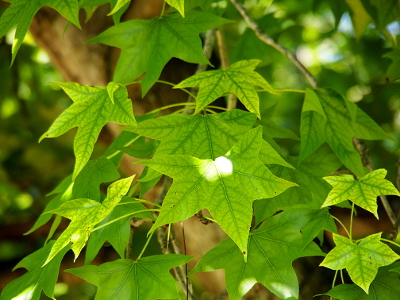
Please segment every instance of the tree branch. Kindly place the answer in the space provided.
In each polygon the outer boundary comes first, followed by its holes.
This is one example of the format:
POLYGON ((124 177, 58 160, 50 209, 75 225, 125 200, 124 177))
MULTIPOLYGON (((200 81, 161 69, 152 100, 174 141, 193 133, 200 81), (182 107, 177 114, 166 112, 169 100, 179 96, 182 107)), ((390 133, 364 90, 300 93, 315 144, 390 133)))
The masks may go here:
POLYGON ((231 2, 236 8, 242 16, 249 26, 255 33, 258 38, 266 44, 271 46, 280 52, 290 60, 299 70, 303 74, 310 84, 313 89, 320 88, 315 78, 296 57, 287 49, 278 43, 264 32, 255 22, 248 14, 242 4, 241 4, 236 0, 231 0, 231 2))

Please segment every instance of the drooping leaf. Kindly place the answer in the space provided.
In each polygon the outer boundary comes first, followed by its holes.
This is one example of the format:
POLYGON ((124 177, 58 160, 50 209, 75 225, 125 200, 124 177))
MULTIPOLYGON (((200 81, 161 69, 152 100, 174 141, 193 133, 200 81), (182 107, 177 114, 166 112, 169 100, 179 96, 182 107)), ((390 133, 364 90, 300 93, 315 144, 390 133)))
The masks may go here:
POLYGON ((257 157, 260 150, 262 138, 262 130, 260 126, 246 133, 226 154, 215 159, 201 160, 195 157, 179 155, 170 155, 158 157, 140 163, 148 166, 175 179, 164 201, 160 215, 151 230, 155 230, 159 226, 185 220, 203 208, 207 208, 221 227, 232 239, 245 254, 247 250, 247 242, 252 216, 252 204, 255 199, 271 198, 283 192, 294 184, 273 175, 257 157))
POLYGON ((125 87, 120 86, 114 93, 114 100, 115 104, 112 103, 108 93, 107 87, 96 87, 81 85, 74 83, 57 83, 70 97, 75 103, 60 115, 51 126, 47 132, 43 134, 40 140, 59 136, 74 127, 79 127, 74 143, 74 152, 76 157, 76 161, 73 176, 74 180, 89 159, 94 147, 94 145, 103 126, 108 122, 113 122, 126 125, 136 125, 136 121, 133 115, 132 104, 125 87))
POLYGON ((116 260, 112 262, 105 263, 99 266, 90 265, 79 268, 66 270, 76 275, 97 286, 98 290, 96 295, 95 300, 121 299, 140 300, 167 299, 179 298, 173 278, 169 271, 170 269, 187 263, 192 257, 182 255, 170 254, 154 256, 141 258, 136 261, 125 259, 116 260))
POLYGON ((277 94, 274 90, 264 78, 254 70, 261 61, 259 60, 244 60, 233 64, 225 70, 206 71, 192 76, 186 79, 173 88, 182 88, 199 86, 200 88, 197 96, 195 113, 199 112, 209 104, 226 93, 230 92, 236 95, 249 111, 255 113, 260 119, 259 102, 259 98, 255 89, 256 86, 260 87, 273 94, 277 94))
POLYGON ((145 218, 153 220, 153 218, 150 212, 146 211, 146 207, 140 202, 135 202, 131 197, 123 197, 121 201, 107 217, 97 225, 102 225, 117 219, 120 219, 112 223, 93 232, 90 236, 87 246, 85 260, 85 264, 89 264, 95 257, 105 241, 109 241, 110 243, 122 258, 129 239, 130 229, 130 220, 132 217, 139 218, 145 218))
POLYGON ((94 226, 100 222, 110 214, 121 199, 128 191, 134 176, 133 176, 119 180, 110 185, 107 191, 107 197, 102 203, 89 199, 82 198, 69 201, 62 205, 57 209, 49 211, 48 213, 53 213, 71 219, 71 222, 67 228, 62 233, 54 244, 48 257, 45 263, 46 264, 51 261, 54 257, 59 252, 71 242, 72 244, 71 248, 75 254, 75 258, 78 256, 87 241, 94 226))
POLYGON ((379 267, 386 266, 392 263, 396 260, 400 258, 400 256, 390 249, 391 248, 380 241, 381 233, 377 233, 364 238, 361 242, 357 244, 345 237, 333 233, 333 239, 336 245, 336 247, 328 253, 324 260, 320 265, 335 270, 339 270, 346 268, 353 282, 363 289, 368 294, 370 285, 376 276, 379 267))
MULTIPOLYGON (((343 284, 336 286, 325 294, 337 299, 344 300, 365 300, 388 299, 400 299, 400 285, 399 274, 392 272, 393 265, 388 266, 379 268, 378 274, 372 282, 368 294, 362 289, 358 286, 354 284, 343 284)), ((395 265, 399 265, 396 262, 395 265)))
POLYGON ((322 207, 334 205, 347 200, 350 200, 359 206, 371 212, 379 219, 377 212, 377 197, 380 195, 395 195, 400 196, 399 192, 390 181, 384 179, 387 173, 386 169, 379 169, 369 173, 357 181, 350 175, 333 176, 323 177, 327 182, 333 186, 333 188, 329 194, 322 207))
POLYGON ((373 20, 378 30, 381 31, 385 30, 386 26, 398 19, 399 13, 399 8, 400 8, 398 0, 388 0, 384 1, 376 0, 361 0, 362 3, 365 9, 373 20))
POLYGON ((58 277, 61 260, 68 250, 67 247, 60 251, 49 264, 42 266, 44 263, 55 241, 51 241, 45 246, 21 260, 14 269, 23 268, 29 270, 25 274, 9 283, 4 289, 0 297, 0 300, 20 299, 27 300, 39 300, 42 289, 48 297, 54 299, 54 287, 58 277))
POLYGON ((28 0, 13 0, 11 4, 0 17, 0 37, 4 36, 9 31, 16 26, 17 28, 12 48, 12 62, 13 62, 18 51, 30 26, 31 23, 34 16, 39 9, 44 6, 48 6, 58 11, 63 16, 79 28, 80 28, 79 19, 78 20, 79 5, 77 0, 34 0, 36 1, 28 0))
POLYGON ((176 57, 191 63, 200 63, 209 64, 208 60, 204 57, 199 33, 220 26, 229 21, 213 15, 194 11, 189 11, 184 18, 177 13, 155 18, 148 20, 133 20, 121 23, 110 28, 89 42, 98 42, 117 47, 122 49, 120 57, 117 64, 114 76, 114 81, 124 84, 134 80, 146 72, 142 82, 142 95, 144 96, 157 80, 164 66, 172 57, 176 57))
POLYGON ((390 138, 374 121, 358 108, 355 104, 343 99, 339 94, 330 89, 319 89, 317 90, 307 90, 301 118, 301 133, 302 137, 301 150, 299 158, 299 163, 316 150, 323 142, 327 142, 343 164, 359 177, 365 175, 359 154, 355 148, 352 141, 352 137, 371 140, 390 138))
POLYGON ((88 198, 93 200, 100 201, 100 190, 99 185, 104 182, 109 182, 118 178, 119 178, 119 174, 115 166, 108 159, 101 157, 100 159, 94 160, 88 162, 82 171, 77 177, 73 183, 70 175, 50 194, 58 193, 58 195, 51 200, 46 206, 45 210, 36 221, 34 225, 26 234, 29 234, 46 223, 51 219, 52 215, 53 214, 47 213, 52 210, 57 209, 64 203, 71 199, 88 198))
POLYGON ((180 14, 181 14, 184 19, 185 15, 185 0, 166 0, 167 3, 171 6, 177 9, 180 14))
POLYGON ((354 29, 357 39, 360 39, 366 31, 367 27, 371 22, 372 21, 371 17, 365 9, 363 5, 362 0, 345 0, 350 9, 350 15, 354 29))
POLYGON ((203 256, 191 273, 200 272, 213 271, 219 269, 225 269, 226 280, 226 284, 230 299, 238 299, 251 289, 256 282, 260 282, 281 299, 298 299, 299 292, 299 288, 295 272, 292 266, 292 261, 297 258, 304 256, 324 255, 314 243, 304 243, 300 229, 308 222, 308 218, 304 215, 300 214, 296 211, 290 211, 281 213, 265 221, 260 227, 250 234, 249 239, 248 255, 247 262, 243 261, 243 256, 240 250, 229 237, 220 243, 203 256))

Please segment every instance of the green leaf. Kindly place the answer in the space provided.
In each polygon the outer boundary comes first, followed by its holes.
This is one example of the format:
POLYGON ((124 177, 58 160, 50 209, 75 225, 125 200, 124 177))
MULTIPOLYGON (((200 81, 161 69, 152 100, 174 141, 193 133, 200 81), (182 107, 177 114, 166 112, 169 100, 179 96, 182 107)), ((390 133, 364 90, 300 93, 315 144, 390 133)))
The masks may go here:
POLYGON ((361 0, 362 3, 365 9, 372 18, 376 26, 379 31, 385 31, 386 26, 398 19, 399 15, 399 2, 396 0, 387 0, 383 1, 379 0, 361 0))
POLYGON ((97 286, 98 290, 96 295, 95 300, 118 299, 143 300, 164 299, 179 298, 176 288, 174 279, 169 272, 170 269, 187 263, 192 257, 182 255, 170 254, 153 256, 142 258, 136 261, 125 259, 116 260, 112 262, 105 263, 99 266, 94 266, 90 265, 79 268, 66 270, 76 275, 97 286))
POLYGON ((12 48, 12 62, 13 62, 29 28, 34 16, 39 9, 44 6, 48 6, 58 11, 63 16, 79 28, 81 28, 79 22, 78 16, 79 8, 78 0, 34 0, 36 1, 28 0, 14 0, 1 16, 0 21, 0 37, 4 36, 9 31, 16 26, 17 28, 12 48))
POLYGON ((365 173, 359 154, 355 148, 352 141, 352 137, 371 140, 390 138, 376 123, 363 112, 353 104, 345 100, 337 93, 330 89, 320 89, 316 90, 307 90, 301 120, 301 133, 302 137, 301 150, 299 158, 299 163, 316 150, 323 142, 327 142, 336 154, 343 164, 359 177, 363 176, 365 173), (319 107, 315 102, 319 101, 319 107), (325 116, 320 113, 324 112, 325 116))
POLYGON ((203 55, 201 40, 199 36, 200 32, 206 31, 221 26, 229 21, 213 15, 194 11, 187 12, 185 19, 177 13, 155 18, 148 20, 133 20, 121 23, 110 28, 89 42, 98 42, 117 47, 122 49, 120 57, 117 64, 114 76, 114 81, 124 84, 131 82, 146 72, 142 80, 142 95, 144 96, 158 79, 164 66, 172 57, 176 57, 191 63, 201 63, 208 64, 209 62, 203 55))
POLYGON ((153 154, 156 150, 160 143, 156 140, 150 140, 150 141, 142 143, 135 143, 131 146, 122 148, 124 149, 122 150, 127 154, 133 157, 142 159, 147 158, 153 154))
POLYGON ((202 160, 191 156, 175 155, 158 157, 140 163, 148 166, 175 179, 164 201, 160 215, 151 230, 153 231, 159 226, 185 220, 203 208, 207 208, 221 227, 232 239, 245 254, 247 250, 247 243, 252 216, 252 202, 257 199, 271 198, 283 192, 288 188, 296 185, 292 183, 274 176, 257 157, 260 150, 262 129, 258 127, 249 132, 223 156, 214 159, 202 160))
POLYGON ((307 222, 309 219, 295 211, 281 213, 265 221, 260 227, 250 234, 249 239, 248 256, 247 263, 243 259, 243 255, 235 243, 229 237, 220 243, 203 256, 191 273, 200 272, 213 271, 219 269, 225 269, 226 279, 226 284, 230 299, 237 299, 243 296, 257 282, 261 283, 281 299, 297 299, 299 294, 299 289, 296 275, 292 266, 292 261, 299 257, 315 255, 324 255, 313 242, 307 245, 303 240, 300 230, 307 222))
POLYGON ((51 194, 58 193, 58 195, 51 200, 46 206, 45 210, 36 221, 34 225, 26 234, 28 234, 32 232, 49 221, 52 216, 49 211, 59 208, 62 204, 71 199, 84 198, 88 198, 93 200, 100 201, 100 192, 99 185, 104 182, 109 182, 120 177, 115 165, 106 158, 102 157, 97 160, 89 161, 82 171, 72 183, 72 177, 69 176, 61 182, 51 194))
POLYGON ((379 267, 388 265, 400 258, 400 256, 391 250, 390 247, 384 244, 380 241, 381 233, 377 233, 364 238, 360 243, 356 244, 347 238, 333 233, 333 239, 336 245, 334 249, 329 252, 320 266, 324 266, 333 270, 339 270, 346 268, 353 282, 363 289, 368 295, 369 288, 377 273, 379 267))
POLYGON ((350 200, 359 206, 369 211, 375 215, 378 220, 379 218, 377 211, 377 203, 376 198, 380 195, 395 195, 400 196, 399 192, 390 181, 384 179, 387 173, 386 169, 380 169, 373 171, 363 177, 358 181, 354 180, 353 176, 349 175, 332 176, 322 178, 334 187, 329 194, 322 207, 334 205, 347 200, 350 200))
POLYGON ((57 254, 51 262, 45 266, 42 266, 44 263, 55 241, 51 241, 47 245, 26 257, 21 261, 17 265, 14 269, 23 268, 29 270, 25 274, 9 283, 4 289, 0 297, 0 300, 20 299, 29 300, 31 299, 36 300, 40 300, 41 290, 50 298, 54 299, 54 287, 58 277, 61 260, 69 248, 65 248, 57 254))
POLYGON ((274 90, 264 78, 254 70, 261 61, 259 60, 244 60, 233 64, 225 70, 206 71, 192 76, 183 81, 173 88, 182 88, 199 86, 200 88, 197 96, 195 113, 199 112, 209 104, 226 93, 231 93, 235 94, 248 110, 256 114, 260 119, 259 98, 255 89, 256 86, 260 87, 273 94, 277 94, 274 90))
POLYGON ((107 15, 112 15, 114 14, 122 8, 129 3, 130 3, 131 0, 113 0, 115 1, 111 1, 112 5, 112 11, 107 15))
POLYGON ((397 51, 390 52, 383 55, 383 57, 386 57, 392 60, 393 61, 389 67, 387 71, 387 76, 390 81, 395 81, 399 79, 400 79, 400 50, 395 50, 397 51))
POLYGON ((185 15, 185 0, 166 0, 167 3, 171 6, 177 9, 180 14, 181 14, 184 19, 185 15))
POLYGON ((93 200, 81 198, 66 202, 57 209, 49 211, 48 213, 54 213, 67 218, 71 219, 71 222, 59 237, 53 246, 45 264, 51 261, 55 256, 60 251, 71 242, 72 244, 71 248, 75 255, 75 259, 79 254, 87 241, 94 226, 100 222, 110 214, 121 199, 128 191, 134 176, 132 176, 127 178, 117 181, 110 185, 107 191, 107 198, 101 203, 93 200))
POLYGON ((55 83, 59 86, 67 93, 74 102, 71 106, 58 117, 46 133, 44 133, 40 139, 57 137, 74 127, 79 127, 74 143, 74 152, 76 157, 76 161, 73 176, 73 181, 88 161, 94 148, 94 145, 103 126, 108 122, 113 122, 126 125, 136 125, 136 121, 133 115, 132 104, 125 87, 120 87, 113 93, 115 104, 111 102, 107 87, 96 87, 81 85, 74 83, 55 83))
POLYGON ((141 202, 135 202, 133 198, 127 197, 123 197, 121 201, 107 217, 97 225, 102 225, 117 219, 120 219, 112 223, 93 232, 90 236, 87 246, 85 260, 85 264, 89 264, 95 257, 105 241, 109 241, 111 244, 121 257, 124 257, 125 250, 128 243, 130 232, 130 218, 145 218, 153 220, 153 218, 150 212, 145 212, 146 208, 141 202), (133 214, 136 212, 140 212, 141 213, 133 214))
POLYGON ((362 0, 345 0, 351 11, 350 14, 357 39, 359 39, 362 37, 366 30, 368 25, 370 24, 372 20, 370 16, 366 10, 365 9, 362 3, 362 0))

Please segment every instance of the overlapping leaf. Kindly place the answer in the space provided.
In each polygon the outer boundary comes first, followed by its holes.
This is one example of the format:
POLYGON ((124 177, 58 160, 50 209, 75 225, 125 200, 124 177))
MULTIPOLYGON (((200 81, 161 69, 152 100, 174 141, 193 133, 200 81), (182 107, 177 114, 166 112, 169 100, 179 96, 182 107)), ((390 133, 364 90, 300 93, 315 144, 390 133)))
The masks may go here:
POLYGON ((41 139, 55 137, 59 136, 74 127, 79 127, 74 143, 74 152, 76 157, 76 161, 73 176, 74 180, 89 159, 94 147, 94 145, 103 126, 108 122, 113 122, 126 125, 136 125, 136 121, 133 115, 132 104, 125 87, 119 87, 114 94, 114 105, 110 98, 107 87, 96 87, 81 85, 74 83, 57 83, 70 97, 75 103, 60 115, 51 126, 47 132, 42 135, 41 139))
POLYGON ((386 57, 392 60, 392 64, 389 67, 387 71, 387 76, 390 81, 395 81, 400 79, 400 50, 395 50, 397 51, 390 52, 383 55, 383 57, 386 57))
POLYGON ((346 300, 365 300, 388 299, 400 299, 400 285, 399 274, 391 271, 392 265, 389 266, 380 268, 376 277, 372 282, 370 286, 370 289, 368 294, 362 289, 358 286, 354 284, 342 284, 335 287, 325 294, 337 299, 346 300))
POLYGON ((356 244, 347 238, 333 233, 333 239, 336 245, 336 247, 328 253, 324 260, 320 265, 335 270, 339 270, 346 268, 353 282, 363 289, 368 294, 370 285, 376 276, 379 267, 386 266, 392 263, 400 257, 387 246, 380 241, 381 233, 377 233, 364 238, 360 243, 356 244))
POLYGON ((47 245, 35 252, 29 255, 19 262, 14 269, 21 268, 26 268, 29 272, 14 280, 5 287, 0 297, 0 300, 20 299, 27 300, 33 299, 34 300, 39 300, 42 289, 48 297, 54 299, 54 287, 58 277, 61 260, 69 248, 65 248, 58 253, 51 262, 44 266, 42 266, 46 260, 54 243, 52 240, 47 245))
POLYGON ((112 262, 105 263, 99 266, 94 266, 90 265, 79 268, 67 270, 67 271, 76 275, 97 286, 98 290, 94 300, 109 299, 151 300, 156 299, 168 299, 179 298, 176 288, 175 282, 169 271, 170 269, 187 263, 192 257, 182 255, 170 254, 153 256, 142 258, 136 261, 125 259, 116 260, 112 262))
POLYGON ((220 26, 229 21, 213 15, 194 11, 189 11, 184 18, 177 13, 155 18, 148 20, 133 20, 121 23, 108 29, 95 38, 90 42, 98 42, 121 48, 121 55, 117 64, 114 76, 115 81, 121 83, 128 83, 134 80, 146 72, 142 82, 142 94, 145 95, 151 87, 158 79, 164 66, 172 57, 176 57, 191 63, 209 63, 203 54, 201 41, 199 35, 200 32, 206 31, 220 26))
POLYGON ((22 43, 34 16, 39 9, 44 6, 48 6, 58 11, 61 15, 80 28, 79 19, 78 20, 79 5, 77 0, 34 0, 36 1, 28 0, 13 0, 11 4, 0 17, 0 37, 4 36, 11 29, 16 26, 17 27, 12 48, 12 61, 14 61, 16 55, 22 43))
POLYGON ((190 77, 178 84, 173 88, 182 88, 199 86, 200 88, 197 96, 195 113, 197 113, 209 104, 226 93, 230 92, 236 95, 249 111, 255 113, 260 119, 259 102, 259 98, 255 89, 256 86, 263 88, 270 93, 277 94, 274 90, 264 78, 254 70, 261 61, 259 60, 244 60, 233 64, 225 70, 220 70, 208 71, 197 74, 190 77))
POLYGON ((353 103, 344 100, 339 94, 332 90, 328 89, 319 89, 317 90, 307 90, 305 101, 303 107, 301 122, 301 133, 302 137, 301 150, 299 158, 299 163, 316 150, 323 142, 327 142, 345 166, 355 173, 359 177, 365 175, 359 154, 353 145, 352 137, 360 138, 370 140, 390 138, 374 121, 363 112, 353 103))
POLYGON ((249 240, 248 255, 247 262, 243 261, 242 253, 232 240, 228 238, 223 241, 203 256, 191 273, 198 272, 213 271, 217 269, 225 269, 226 279, 226 284, 230 299, 237 299, 241 297, 250 290, 256 282, 260 282, 281 299, 297 299, 299 294, 299 289, 296 275, 292 266, 292 261, 299 257, 305 256, 324 255, 313 242, 309 243, 303 240, 300 230, 309 220, 307 216, 297 211, 290 211, 281 213, 265 221, 260 227, 250 234, 249 240))
POLYGON ((377 202, 376 200, 379 195, 395 195, 400 196, 399 192, 390 181, 384 179, 387 173, 386 169, 379 169, 367 174, 358 181, 354 180, 353 176, 349 175, 334 176, 324 177, 325 180, 334 187, 329 194, 322 207, 334 205, 347 200, 350 200, 359 206, 371 212, 379 219, 377 212, 377 202))
POLYGON ((177 222, 188 218, 204 208, 208 209, 222 229, 227 233, 243 252, 247 253, 247 243, 252 216, 252 202, 257 199, 268 198, 276 196, 295 184, 274 176, 257 157, 260 150, 262 138, 262 130, 260 126, 255 129, 251 130, 239 140, 225 156, 221 156, 215 159, 201 160, 195 157, 179 155, 170 155, 158 157, 141 163, 173 178, 174 182, 166 197, 160 214, 152 229, 153 230, 162 225, 177 222))
POLYGON ((133 176, 117 181, 110 185, 107 191, 107 197, 102 203, 89 199, 82 198, 69 201, 63 204, 57 209, 49 211, 48 213, 54 213, 62 216, 71 219, 71 223, 69 224, 68 228, 64 230, 53 246, 45 264, 51 261, 54 257, 59 252, 71 242, 72 244, 71 248, 75 254, 75 258, 78 256, 85 244, 94 226, 100 222, 109 215, 122 198, 127 192, 133 179, 133 176))
POLYGON ((113 222, 108 225, 98 229, 91 234, 87 244, 85 260, 85 264, 89 264, 95 257, 100 249, 107 240, 108 240, 121 257, 124 257, 125 250, 128 243, 130 232, 130 221, 131 217, 153 219, 151 214, 141 202, 135 202, 131 197, 123 197, 119 204, 113 210, 99 225, 103 225, 109 222, 113 222))

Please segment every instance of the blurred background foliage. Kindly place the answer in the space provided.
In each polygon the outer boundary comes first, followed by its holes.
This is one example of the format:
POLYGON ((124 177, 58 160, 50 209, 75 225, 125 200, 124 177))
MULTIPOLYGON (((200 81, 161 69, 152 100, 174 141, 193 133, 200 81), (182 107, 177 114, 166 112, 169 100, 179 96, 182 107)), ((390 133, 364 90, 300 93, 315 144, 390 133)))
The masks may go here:
MULTIPOLYGON (((398 157, 400 153, 400 54, 399 45, 400 17, 398 0, 274 0, 242 0, 250 14, 269 35, 281 44, 292 51, 317 79, 321 86, 333 88, 349 100, 355 102, 393 137, 394 141, 367 142, 376 168, 387 168, 389 181, 396 182, 398 157)), ((0 39, 0 238, 0 263, 10 270, 21 259, 41 246, 46 238, 46 233, 35 233, 32 238, 22 238, 21 234, 29 230, 49 200, 46 196, 60 181, 72 172, 74 161, 72 147, 75 131, 71 131, 56 139, 49 139, 39 144, 38 139, 48 128, 56 117, 71 104, 71 100, 55 85, 49 82, 62 81, 61 76, 52 66, 46 53, 37 46, 29 33, 20 50, 14 63, 10 68, 12 33, 0 39)), ((262 60, 257 70, 277 89, 296 89, 303 90, 309 85, 291 62, 271 47, 261 42, 247 26, 243 20, 223 27, 232 63, 244 59, 258 59, 262 60)), ((266 115, 274 108, 273 121, 300 136, 300 115, 304 94, 292 92, 282 92, 280 97, 260 92, 261 107, 266 115)), ((213 1, 207 0, 227 19, 240 20, 240 16, 229 1, 213 1)), ((288 139, 277 139, 284 155, 298 155, 300 148, 300 142, 288 139)), ((84 286, 83 297, 70 294, 64 299, 90 299, 94 292, 91 286, 84 286)), ((93 156, 101 154, 107 145, 99 142, 93 156)), ((65 294, 69 288, 60 284, 58 294, 65 294)), ((0 279, 0 289, 13 278, 0 279)), ((219 61, 213 62, 216 67, 219 61)))

